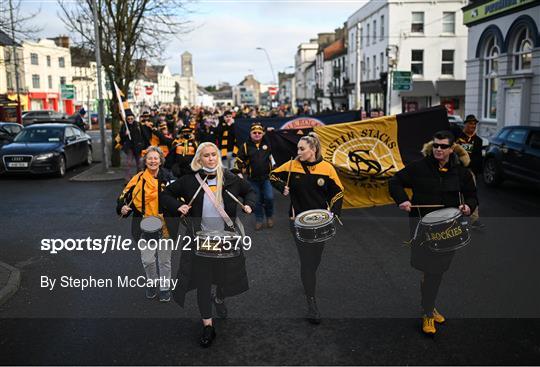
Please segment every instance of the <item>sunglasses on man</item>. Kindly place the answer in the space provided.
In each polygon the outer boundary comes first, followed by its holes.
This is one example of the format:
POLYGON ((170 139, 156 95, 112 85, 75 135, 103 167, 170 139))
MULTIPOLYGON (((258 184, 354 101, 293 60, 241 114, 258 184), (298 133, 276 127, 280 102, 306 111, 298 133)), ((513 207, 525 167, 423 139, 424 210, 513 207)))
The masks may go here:
POLYGON ((433 143, 433 148, 447 149, 451 147, 451 145, 449 144, 445 144, 433 143))

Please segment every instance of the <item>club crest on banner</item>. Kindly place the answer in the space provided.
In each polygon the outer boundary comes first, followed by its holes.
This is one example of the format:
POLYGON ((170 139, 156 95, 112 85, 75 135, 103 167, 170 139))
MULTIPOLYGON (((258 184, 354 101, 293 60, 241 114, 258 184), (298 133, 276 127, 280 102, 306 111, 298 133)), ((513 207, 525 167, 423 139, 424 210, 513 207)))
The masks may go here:
POLYGON ((280 129, 300 129, 313 128, 317 126, 325 126, 325 124, 320 120, 315 118, 309 117, 300 117, 298 118, 297 118, 287 122, 280 127, 280 129))

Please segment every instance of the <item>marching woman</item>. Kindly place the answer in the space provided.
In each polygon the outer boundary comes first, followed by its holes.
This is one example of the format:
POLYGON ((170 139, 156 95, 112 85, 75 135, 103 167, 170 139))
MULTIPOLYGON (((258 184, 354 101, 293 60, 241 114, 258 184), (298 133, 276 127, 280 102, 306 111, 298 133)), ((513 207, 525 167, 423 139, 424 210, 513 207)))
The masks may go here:
POLYGON ((236 216, 237 201, 232 196, 239 200, 243 200, 243 210, 250 215, 256 199, 255 193, 248 182, 223 168, 220 151, 215 144, 206 142, 199 145, 191 164, 193 173, 185 175, 165 189, 159 197, 169 216, 184 217, 187 231, 185 239, 191 239, 189 246, 186 242, 181 255, 178 274, 179 286, 175 289, 174 299, 183 308, 186 292, 197 288, 197 301, 203 324, 203 331, 200 341, 201 347, 209 347, 216 336, 212 318, 212 304, 216 307, 218 317, 225 318, 227 314, 224 298, 240 294, 248 290, 248 280, 246 271, 244 254, 240 251, 239 256, 226 258, 216 258, 199 256, 196 251, 199 244, 194 239, 198 231, 234 231, 232 222, 236 216), (212 296, 212 285, 216 285, 216 293, 212 296))
POLYGON ((320 312, 317 307, 315 295, 316 291, 316 274, 324 248, 324 242, 313 244, 304 242, 295 235, 294 220, 296 216, 305 211, 313 209, 328 209, 336 215, 340 215, 343 198, 343 187, 333 166, 329 163, 322 160, 320 142, 316 133, 312 132, 306 136, 302 137, 298 143, 298 158, 285 163, 270 173, 270 180, 272 185, 286 196, 290 194, 291 202, 289 213, 291 230, 299 254, 301 267, 300 272, 308 307, 307 318, 310 323, 317 324, 321 322, 320 312))
MULTIPOLYGON (((168 170, 161 168, 164 162, 163 153, 159 147, 150 146, 143 153, 142 160, 146 166, 145 170, 136 174, 126 185, 117 201, 117 214, 126 217, 133 213, 131 230, 133 239, 137 242, 141 237, 141 230, 140 226, 142 217, 157 216, 165 223, 158 196, 168 183, 175 179, 168 170)), ((159 301, 164 302, 170 301, 171 257, 171 248, 159 249, 141 249, 141 258, 147 279, 155 280, 154 284, 159 284, 159 301), (158 266, 156 268, 156 252, 158 266)), ((174 221, 167 219, 167 225, 163 225, 163 233, 166 238, 170 229, 174 236, 174 221)), ((157 287, 146 287, 146 298, 152 299, 157 296, 157 287)))

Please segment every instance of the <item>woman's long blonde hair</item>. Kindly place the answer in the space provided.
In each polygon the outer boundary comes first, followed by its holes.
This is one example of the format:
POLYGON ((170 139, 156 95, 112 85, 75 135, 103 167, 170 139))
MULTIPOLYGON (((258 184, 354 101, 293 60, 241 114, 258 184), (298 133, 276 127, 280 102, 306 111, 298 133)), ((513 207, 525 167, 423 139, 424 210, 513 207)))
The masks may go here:
POLYGON ((223 181, 223 167, 219 149, 216 145, 210 142, 204 142, 199 145, 193 159, 191 163, 191 168, 195 173, 203 168, 201 161, 202 150, 208 147, 212 148, 216 151, 218 163, 216 169, 217 189, 215 195, 216 199, 219 204, 223 203, 222 195, 223 181))

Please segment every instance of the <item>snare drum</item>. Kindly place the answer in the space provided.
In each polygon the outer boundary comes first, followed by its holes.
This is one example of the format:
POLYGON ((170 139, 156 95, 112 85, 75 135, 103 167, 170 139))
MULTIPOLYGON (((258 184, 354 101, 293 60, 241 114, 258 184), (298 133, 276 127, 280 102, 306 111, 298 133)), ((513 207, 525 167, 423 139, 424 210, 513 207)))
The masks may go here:
POLYGON ((153 239, 157 240, 163 238, 163 224, 160 218, 156 216, 149 216, 142 219, 140 223, 141 234, 141 238, 147 240, 153 239))
POLYGON ((239 256, 241 252, 241 247, 242 245, 241 238, 236 232, 220 231, 197 231, 194 240, 193 246, 195 247, 195 253, 197 256, 213 258, 231 258, 239 256))
POLYGON ((439 253, 449 252, 457 250, 469 244, 470 242, 470 235, 468 227, 468 222, 464 218, 460 210, 456 208, 445 208, 428 213, 422 218, 417 227, 415 235, 416 242, 420 245, 427 245, 430 250, 439 253))
POLYGON ((308 210, 301 213, 295 218, 294 225, 296 238, 302 242, 311 243, 318 243, 326 241, 334 237, 336 232, 333 213, 327 210, 321 209, 311 209, 313 210, 308 210))

